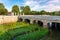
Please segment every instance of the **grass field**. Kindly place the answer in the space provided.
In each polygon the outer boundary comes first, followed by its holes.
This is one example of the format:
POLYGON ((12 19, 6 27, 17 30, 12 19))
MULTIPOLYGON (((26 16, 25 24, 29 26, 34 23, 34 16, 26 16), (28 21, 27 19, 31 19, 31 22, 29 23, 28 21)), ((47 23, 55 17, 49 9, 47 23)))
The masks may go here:
POLYGON ((29 26, 29 24, 21 22, 15 22, 17 23, 13 23, 3 24, 0 25, 0 35, 4 33, 10 29, 19 28, 20 27, 29 26))
POLYGON ((37 40, 42 37, 48 33, 48 30, 44 28, 42 28, 39 26, 35 24, 31 24, 20 22, 15 22, 17 23, 12 23, 4 24, 0 25, 0 40, 13 40, 14 37, 16 40, 30 40, 28 39, 33 40, 37 40))

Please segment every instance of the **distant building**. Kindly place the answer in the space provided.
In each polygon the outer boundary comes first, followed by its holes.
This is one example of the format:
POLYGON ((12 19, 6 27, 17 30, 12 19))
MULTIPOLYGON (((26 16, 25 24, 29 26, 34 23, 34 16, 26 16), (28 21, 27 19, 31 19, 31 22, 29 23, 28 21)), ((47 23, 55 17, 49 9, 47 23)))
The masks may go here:
POLYGON ((15 14, 12 12, 8 12, 9 17, 10 16, 13 16, 15 14))

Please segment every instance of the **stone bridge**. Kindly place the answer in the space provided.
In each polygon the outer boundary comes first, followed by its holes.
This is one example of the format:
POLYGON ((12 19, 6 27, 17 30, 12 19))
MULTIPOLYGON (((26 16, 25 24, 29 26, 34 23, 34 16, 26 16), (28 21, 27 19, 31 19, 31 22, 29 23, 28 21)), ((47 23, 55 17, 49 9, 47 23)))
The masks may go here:
POLYGON ((52 25, 56 27, 57 25, 58 27, 58 23, 60 27, 60 16, 55 16, 43 15, 20 15, 19 18, 20 21, 26 21, 26 20, 30 23, 37 23, 41 25, 42 26, 47 27, 48 25, 51 26, 52 25))

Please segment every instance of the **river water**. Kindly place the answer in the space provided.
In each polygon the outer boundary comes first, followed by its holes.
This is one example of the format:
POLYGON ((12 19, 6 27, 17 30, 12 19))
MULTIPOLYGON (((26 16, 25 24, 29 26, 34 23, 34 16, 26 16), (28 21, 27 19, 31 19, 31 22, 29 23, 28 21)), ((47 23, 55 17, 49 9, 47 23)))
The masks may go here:
POLYGON ((47 35, 41 39, 39 40, 60 40, 60 31, 58 30, 51 30, 50 28, 48 35, 47 35))

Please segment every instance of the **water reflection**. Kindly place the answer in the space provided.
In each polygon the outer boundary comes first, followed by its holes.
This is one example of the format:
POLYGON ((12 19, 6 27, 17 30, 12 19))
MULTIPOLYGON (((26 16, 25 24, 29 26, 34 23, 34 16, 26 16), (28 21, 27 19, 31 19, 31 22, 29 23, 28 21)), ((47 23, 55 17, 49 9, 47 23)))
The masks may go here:
POLYGON ((53 30, 49 29, 49 31, 48 35, 41 39, 42 40, 60 40, 60 31, 58 30, 53 30))

